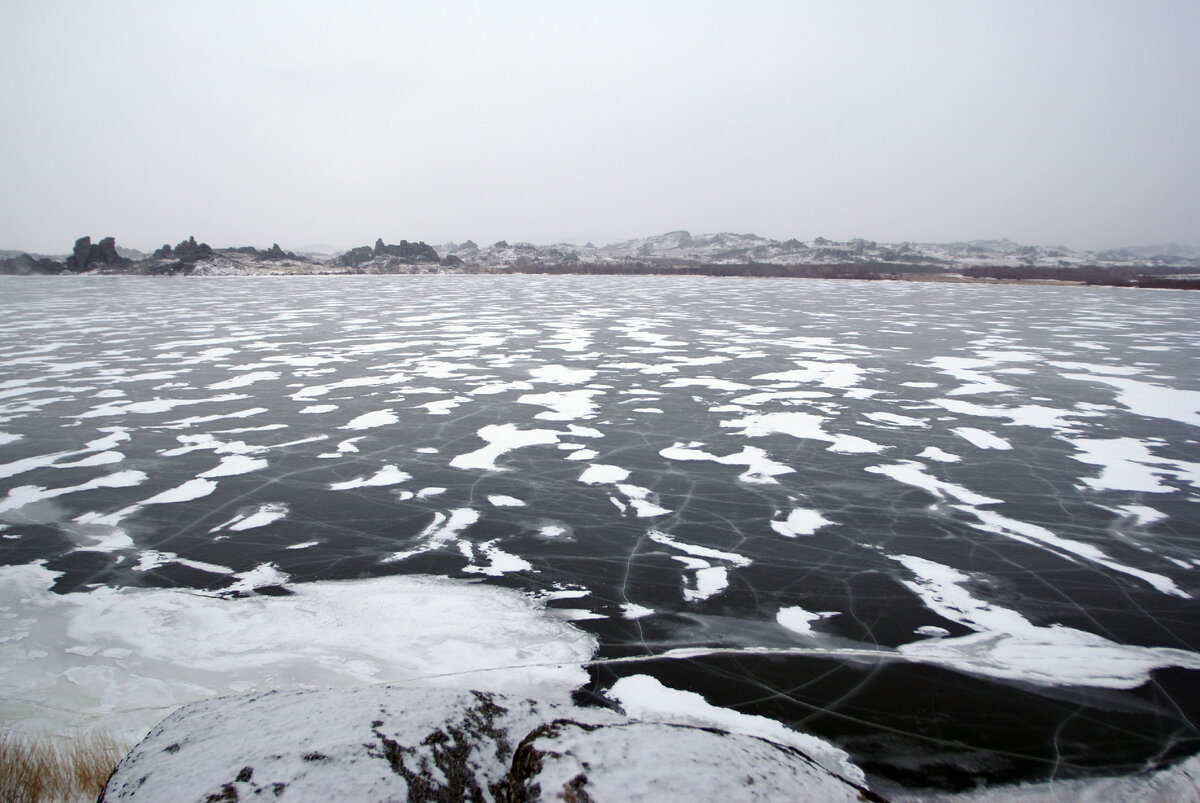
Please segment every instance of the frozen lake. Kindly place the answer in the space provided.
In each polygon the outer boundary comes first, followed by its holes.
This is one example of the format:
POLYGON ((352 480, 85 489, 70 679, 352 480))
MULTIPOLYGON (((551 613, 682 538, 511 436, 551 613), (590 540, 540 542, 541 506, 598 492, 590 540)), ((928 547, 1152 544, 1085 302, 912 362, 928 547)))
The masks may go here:
POLYGON ((182 701, 265 688, 391 683, 462 686, 589 701, 615 685, 658 692, 622 698, 629 709, 688 699, 661 688, 700 693, 712 705, 775 721, 832 742, 868 773, 897 783, 948 787, 1135 771, 1200 751, 1200 293, 1055 287, 681 278, 424 276, 263 279, 0 278, 0 705, 5 723, 56 731, 99 726, 138 736, 182 701))

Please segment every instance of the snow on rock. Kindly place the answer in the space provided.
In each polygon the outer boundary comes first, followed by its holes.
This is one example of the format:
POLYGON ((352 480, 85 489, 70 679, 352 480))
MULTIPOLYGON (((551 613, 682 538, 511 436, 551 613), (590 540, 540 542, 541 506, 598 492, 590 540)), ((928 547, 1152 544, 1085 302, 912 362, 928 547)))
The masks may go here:
MULTIPOLYGON (((670 688, 649 675, 635 675, 621 678, 608 690, 607 695, 617 700, 628 714, 639 719, 714 728, 767 740, 802 751, 812 761, 826 770, 858 783, 864 783, 863 771, 853 763, 846 752, 815 736, 792 730, 775 720, 712 705, 698 693, 670 688)), ((802 794, 792 794, 779 799, 801 800, 822 798, 807 798, 802 794)), ((699 799, 721 799, 702 795, 699 799)))
POLYGON ((611 800, 795 800, 850 801, 880 799, 861 786, 824 768, 795 744, 692 724, 640 721, 604 709, 576 707, 477 691, 423 690, 380 687, 363 689, 277 692, 211 700, 186 706, 163 721, 123 760, 109 780, 101 801, 222 800, 611 800))

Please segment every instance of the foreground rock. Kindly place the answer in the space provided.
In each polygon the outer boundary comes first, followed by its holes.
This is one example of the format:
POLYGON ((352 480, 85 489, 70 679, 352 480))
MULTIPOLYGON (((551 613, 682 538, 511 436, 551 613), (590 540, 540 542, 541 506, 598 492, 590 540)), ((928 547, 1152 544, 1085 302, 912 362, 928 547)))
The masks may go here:
POLYGON ((607 710, 579 708, 481 692, 384 688, 272 693, 207 701, 184 707, 158 725, 117 767, 100 801, 352 800, 357 801, 446 800, 532 801, 537 800, 805 800, 838 801, 879 800, 877 796, 826 769, 799 750, 755 737, 706 728, 636 720, 607 710))

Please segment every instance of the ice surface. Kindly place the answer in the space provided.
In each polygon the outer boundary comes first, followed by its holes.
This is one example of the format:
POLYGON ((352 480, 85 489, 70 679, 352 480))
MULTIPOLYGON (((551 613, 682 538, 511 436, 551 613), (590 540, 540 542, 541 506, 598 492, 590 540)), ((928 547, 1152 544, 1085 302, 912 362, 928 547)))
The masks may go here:
MULTIPOLYGON (((288 282, 1 277, 0 345, 0 565, 40 564, 57 574, 53 602, 102 590, 154 600, 171 584, 177 597, 241 591, 254 606, 276 594, 335 579, 428 571, 528 591, 574 589, 578 601, 544 597, 557 616, 595 633, 618 676, 625 661, 720 704, 801 723, 870 757, 872 770, 891 779, 961 778, 965 785, 1042 777, 1051 772, 1118 772, 1184 753, 1200 712, 1192 687, 1200 570, 1200 448, 1195 405, 1200 295, 1079 288, 704 279, 700 277, 351 276, 288 282), (1096 664, 1095 671, 1051 677, 1054 650, 1096 664), (985 703, 1013 713, 1004 722, 980 715, 985 703), (802 633, 801 611, 831 614, 802 633), (948 569, 904 565, 889 555, 911 556, 948 569), (938 611, 963 604, 975 625, 938 611), (1009 613, 984 621, 979 605, 1009 613)), ((5 632, 39 628, 36 608, 6 621, 5 632)), ((270 653, 300 663, 300 636, 270 653)), ((37 646, 15 664, 42 662, 37 646)))

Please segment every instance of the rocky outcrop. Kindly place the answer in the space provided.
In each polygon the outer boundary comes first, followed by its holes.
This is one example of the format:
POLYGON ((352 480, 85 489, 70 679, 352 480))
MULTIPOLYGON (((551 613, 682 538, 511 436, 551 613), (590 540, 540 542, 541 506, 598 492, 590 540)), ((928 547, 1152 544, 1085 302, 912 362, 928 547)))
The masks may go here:
POLYGON ((483 692, 378 687, 367 689, 285 692, 213 700, 184 707, 158 725, 115 769, 100 802, 177 800, 210 801, 258 800, 570 801, 663 800, 881 800, 878 796, 826 769, 798 749, 751 736, 694 726, 636 720, 605 709, 587 709, 483 692))
POLYGON ((398 244, 385 244, 381 238, 376 240, 374 246, 362 246, 350 250, 335 259, 332 264, 355 269, 362 272, 396 272, 423 265, 434 266, 441 264, 441 259, 435 249, 423 242, 410 242, 403 240, 398 244))
POLYGON ((295 253, 284 251, 278 243, 274 243, 271 248, 258 253, 256 258, 261 261, 274 260, 282 261, 287 260, 295 261, 299 259, 295 253))
POLYGON ((0 260, 0 274, 11 275, 58 274, 65 270, 65 264, 48 258, 40 257, 25 253, 19 253, 0 260))
POLYGON ((173 248, 169 244, 165 244, 155 251, 149 260, 142 263, 145 272, 152 275, 175 275, 192 273, 198 263, 213 259, 216 252, 206 243, 198 243, 193 235, 188 240, 182 241, 173 248))
POLYGON ((156 259, 173 259, 187 263, 192 263, 213 257, 213 249, 206 243, 197 243, 193 235, 187 240, 181 242, 173 248, 169 245, 165 244, 155 251, 151 258, 156 259))
POLYGON ((84 236, 76 240, 71 255, 67 258, 65 265, 67 270, 74 272, 110 267, 123 267, 131 264, 131 260, 118 255, 114 237, 105 237, 98 243, 92 244, 90 236, 84 236))

